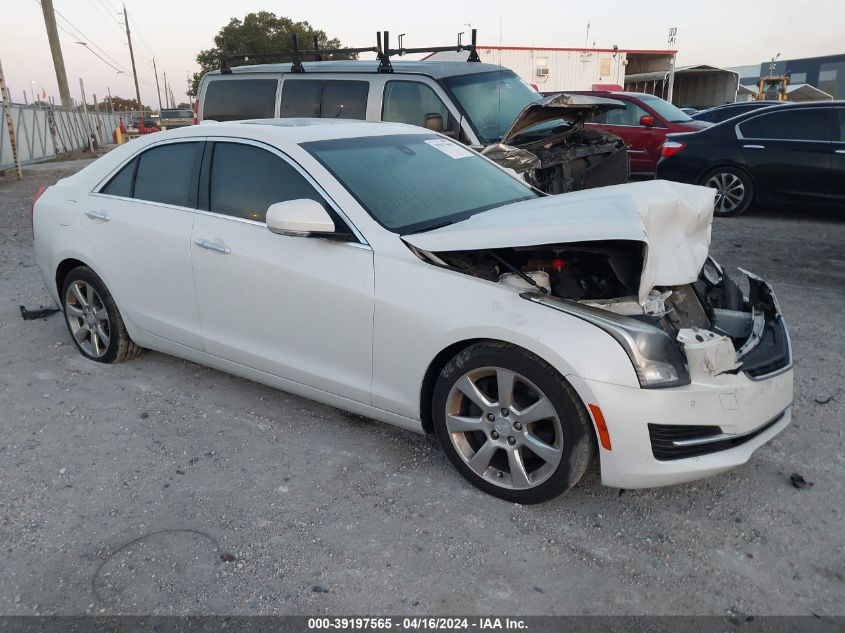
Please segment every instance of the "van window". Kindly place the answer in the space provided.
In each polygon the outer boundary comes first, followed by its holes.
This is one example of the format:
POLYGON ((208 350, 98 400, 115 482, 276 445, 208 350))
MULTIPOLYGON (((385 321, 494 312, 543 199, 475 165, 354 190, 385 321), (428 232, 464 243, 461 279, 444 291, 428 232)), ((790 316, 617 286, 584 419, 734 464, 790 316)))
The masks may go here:
POLYGON ((274 118, 277 84, 277 79, 251 79, 243 80, 239 79, 225 80, 218 79, 210 82, 206 88, 203 105, 202 119, 221 121, 268 118, 274 118))
POLYGON ((354 119, 366 119, 366 112, 369 83, 365 81, 341 80, 288 79, 283 83, 280 112, 282 118, 299 117, 354 119))
POLYGON ((414 81, 389 81, 385 86, 382 110, 382 121, 403 123, 427 128, 437 132, 443 133, 453 138, 458 138, 458 125, 456 120, 452 117, 444 103, 430 87, 420 82, 414 81))
POLYGON ((203 144, 198 142, 183 142, 157 146, 143 152, 139 158, 135 179, 133 197, 137 199, 181 206, 193 206, 193 200, 196 194, 195 169, 203 144))
POLYGON ((320 118, 320 105, 324 82, 320 80, 296 80, 294 81, 285 81, 283 85, 280 112, 280 117, 285 118, 295 117, 320 118))

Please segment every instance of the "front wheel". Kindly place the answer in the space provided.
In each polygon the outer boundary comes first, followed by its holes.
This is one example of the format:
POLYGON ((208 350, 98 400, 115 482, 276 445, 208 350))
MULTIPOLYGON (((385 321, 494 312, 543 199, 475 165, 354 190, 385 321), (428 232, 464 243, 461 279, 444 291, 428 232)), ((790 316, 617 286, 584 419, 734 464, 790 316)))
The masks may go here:
POLYGON ((714 215, 722 217, 732 217, 743 213, 752 203, 754 196, 754 187, 750 176, 744 171, 730 167, 722 167, 710 171, 702 179, 702 184, 717 191, 716 200, 714 210, 714 215))
POLYGON ((506 343, 488 342, 473 345, 454 357, 440 373, 433 394, 433 417, 436 434, 449 459, 461 474, 475 486, 505 500, 522 503, 538 503, 559 495, 575 485, 585 472, 595 449, 595 440, 589 415, 574 390, 552 367, 530 352, 506 343))

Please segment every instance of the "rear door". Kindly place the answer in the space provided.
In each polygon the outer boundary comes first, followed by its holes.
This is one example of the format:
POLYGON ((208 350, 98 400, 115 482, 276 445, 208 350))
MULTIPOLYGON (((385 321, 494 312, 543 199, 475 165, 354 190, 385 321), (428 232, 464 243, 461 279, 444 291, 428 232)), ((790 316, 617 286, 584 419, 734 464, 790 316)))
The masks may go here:
POLYGON ((756 185, 758 199, 787 203, 824 200, 830 193, 830 174, 833 152, 833 106, 813 107, 787 107, 765 112, 742 121, 736 126, 739 146, 743 156, 750 169, 756 185))
POLYGON ((88 196, 85 209, 86 235, 96 256, 100 271, 123 314, 139 327, 159 337, 201 350, 201 334, 192 274, 190 239, 196 203, 197 179, 205 142, 192 140, 158 144, 145 150, 124 166, 97 191, 88 196))

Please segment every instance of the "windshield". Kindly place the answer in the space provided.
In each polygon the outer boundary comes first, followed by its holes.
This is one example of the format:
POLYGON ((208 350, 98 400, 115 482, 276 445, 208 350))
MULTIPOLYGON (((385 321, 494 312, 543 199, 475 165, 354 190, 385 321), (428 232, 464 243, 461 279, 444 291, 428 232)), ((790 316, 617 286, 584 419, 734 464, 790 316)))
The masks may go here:
POLYGON ((510 70, 503 69, 484 73, 461 75, 443 78, 442 82, 462 107, 481 142, 486 145, 499 141, 509 126, 526 105, 542 99, 542 95, 535 91, 523 80, 510 70))
POLYGON ((655 111, 668 122, 680 123, 694 121, 691 117, 672 104, 658 97, 650 95, 640 95, 641 100, 655 111))
POLYGON ((193 118, 193 113, 189 110, 162 110, 160 116, 163 118, 193 118))
POLYGON ((392 232, 403 234, 427 230, 465 219, 481 211, 540 196, 534 190, 459 143, 433 134, 404 134, 319 141, 303 143, 302 147, 321 163, 358 201, 375 220, 392 232))

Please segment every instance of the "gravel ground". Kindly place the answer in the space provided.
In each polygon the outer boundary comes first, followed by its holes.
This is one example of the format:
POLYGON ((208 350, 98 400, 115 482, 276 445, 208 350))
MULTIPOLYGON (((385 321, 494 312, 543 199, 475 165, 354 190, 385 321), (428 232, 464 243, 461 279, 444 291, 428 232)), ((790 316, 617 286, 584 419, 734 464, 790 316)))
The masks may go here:
POLYGON ((28 203, 36 188, 73 172, 81 162, 27 171, 23 182, 0 178, 0 564, 0 614, 208 614, 416 613, 597 614, 845 614, 845 531, 843 527, 843 431, 845 352, 841 323, 845 310, 845 216, 834 213, 758 212, 714 223, 713 253, 722 263, 747 267, 773 282, 794 336, 796 383, 794 424, 739 469, 701 482, 662 489, 624 492, 602 487, 594 471, 566 496, 540 506, 522 507, 484 495, 463 482, 430 440, 158 353, 114 367, 85 361, 75 349, 60 316, 23 322, 17 308, 50 302, 33 260, 28 203), (794 471, 815 484, 800 491, 789 484, 794 471))

